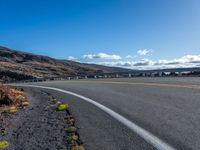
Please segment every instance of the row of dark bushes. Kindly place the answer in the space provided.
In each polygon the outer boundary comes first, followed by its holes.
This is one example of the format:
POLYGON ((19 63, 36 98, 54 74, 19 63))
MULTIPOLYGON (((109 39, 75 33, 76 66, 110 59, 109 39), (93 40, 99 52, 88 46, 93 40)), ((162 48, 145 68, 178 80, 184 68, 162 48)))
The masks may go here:
POLYGON ((1 82, 11 82, 16 81, 27 80, 34 79, 34 77, 29 75, 17 73, 18 72, 6 71, 0 71, 0 78, 1 82))

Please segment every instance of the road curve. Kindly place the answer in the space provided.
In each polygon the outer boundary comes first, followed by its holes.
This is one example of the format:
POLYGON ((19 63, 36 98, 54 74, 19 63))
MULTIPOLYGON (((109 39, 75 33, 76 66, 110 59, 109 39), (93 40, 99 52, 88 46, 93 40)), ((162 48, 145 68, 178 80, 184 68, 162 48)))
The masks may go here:
MULTIPOLYGON (((200 129, 199 125, 200 119, 200 102, 199 98, 200 94, 199 90, 200 90, 199 78, 135 78, 131 79, 118 79, 96 80, 87 80, 65 81, 60 81, 37 83, 39 85, 57 88, 70 91, 87 97, 107 107, 123 116, 140 127, 151 133, 161 140, 167 143, 177 149, 200 149, 200 129)), ((145 148, 153 148, 141 138, 141 139, 132 133, 128 133, 128 137, 133 136, 136 142, 132 141, 129 145, 137 145, 134 149, 141 149, 141 145, 145 148)), ((121 139, 116 142, 121 143, 131 142, 126 139, 121 139)), ((91 114, 92 114, 94 110, 91 106, 87 104, 91 114)), ((97 117, 102 113, 102 111, 98 111, 97 117)), ((109 145, 113 141, 107 141, 109 145)), ((101 116, 99 121, 103 122, 101 116)), ((103 128, 97 125, 96 128, 103 128)), ((119 124, 115 123, 113 127, 119 124)), ((92 140, 87 137, 86 140, 92 140)), ((76 103, 80 103, 80 101, 76 101, 76 103)), ((95 124, 99 124, 97 120, 95 124)), ((78 113, 84 113, 83 111, 78 113)), ((124 149, 122 147, 118 149, 124 149)))

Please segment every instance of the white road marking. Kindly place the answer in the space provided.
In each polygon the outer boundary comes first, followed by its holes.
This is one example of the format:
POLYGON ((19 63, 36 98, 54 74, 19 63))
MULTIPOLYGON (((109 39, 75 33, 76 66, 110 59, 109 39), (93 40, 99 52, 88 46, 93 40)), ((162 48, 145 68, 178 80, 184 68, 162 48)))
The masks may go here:
POLYGON ((175 150, 175 148, 174 148, 163 141, 148 131, 142 128, 133 122, 127 119, 121 115, 107 107, 91 99, 81 95, 77 94, 76 93, 61 89, 57 88, 42 86, 32 85, 14 84, 9 84, 7 85, 15 86, 32 87, 38 88, 47 89, 53 90, 65 93, 82 99, 90 103, 99 108, 117 120, 130 129, 135 133, 137 134, 157 149, 160 150, 175 150))

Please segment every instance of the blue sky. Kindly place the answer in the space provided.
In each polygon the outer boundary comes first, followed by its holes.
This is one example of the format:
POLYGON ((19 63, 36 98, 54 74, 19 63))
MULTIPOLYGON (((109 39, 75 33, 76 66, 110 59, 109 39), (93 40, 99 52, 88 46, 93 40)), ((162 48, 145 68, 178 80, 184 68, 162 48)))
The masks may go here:
POLYGON ((0 0, 0 45, 20 50, 49 56, 61 59, 72 59, 78 61, 95 63, 114 66, 144 69, 152 68, 183 67, 192 67, 200 65, 200 1, 198 0, 43 0, 0 0))

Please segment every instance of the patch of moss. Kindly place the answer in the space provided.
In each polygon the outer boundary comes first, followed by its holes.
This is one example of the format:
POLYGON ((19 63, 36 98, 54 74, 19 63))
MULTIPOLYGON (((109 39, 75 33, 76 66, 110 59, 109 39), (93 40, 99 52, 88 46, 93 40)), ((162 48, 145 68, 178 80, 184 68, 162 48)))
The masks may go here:
POLYGON ((57 107, 58 112, 59 111, 63 111, 68 109, 69 107, 69 105, 65 103, 66 104, 59 104, 57 107))
POLYGON ((70 144, 70 143, 74 143, 73 142, 78 140, 78 136, 76 135, 72 135, 72 136, 68 138, 67 142, 70 144))
POLYGON ((67 130, 68 133, 72 133, 77 131, 77 128, 75 127, 68 127, 67 130))
POLYGON ((71 147, 71 150, 85 150, 85 147, 84 149, 83 145, 78 146, 80 145, 75 145, 71 147))
POLYGON ((9 145, 9 143, 7 141, 3 140, 1 141, 0 142, 0 149, 4 149, 8 147, 9 145))

